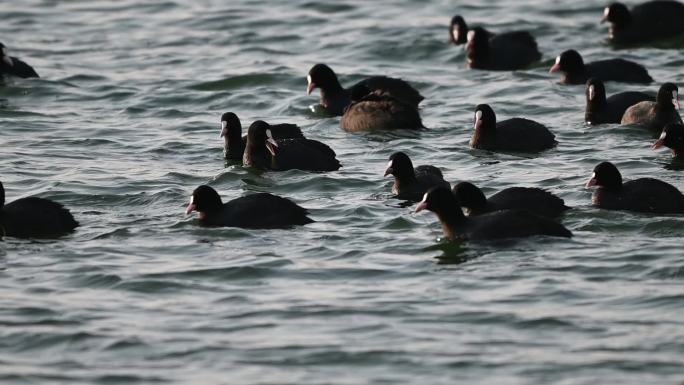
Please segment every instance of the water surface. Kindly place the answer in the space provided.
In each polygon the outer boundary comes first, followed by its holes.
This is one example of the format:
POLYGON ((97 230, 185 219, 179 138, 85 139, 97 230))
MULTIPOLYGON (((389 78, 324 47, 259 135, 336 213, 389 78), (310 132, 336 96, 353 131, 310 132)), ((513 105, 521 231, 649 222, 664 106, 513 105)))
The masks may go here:
MULTIPOLYGON (((649 134, 615 125, 584 127, 584 87, 559 85, 547 72, 553 59, 565 49, 576 48, 588 61, 620 56, 643 63, 657 82, 683 83, 681 50, 648 48, 613 51, 602 42, 607 30, 598 23, 604 4, 598 1, 471 1, 290 2, 177 0, 173 1, 29 1, 2 4, 2 40, 12 52, 34 66, 42 79, 13 80, 0 89, 0 169, 9 201, 32 194, 56 200, 70 208, 82 225, 74 234, 54 241, 5 239, 0 245, 0 382, 8 384, 89 384, 93 383, 242 384, 551 384, 682 384, 684 357, 682 217, 603 211, 590 207, 590 192, 582 187, 597 162, 614 161, 628 179, 654 175, 684 190, 684 175, 665 152, 651 152, 649 134), (438 241, 440 227, 432 213, 416 214, 389 197, 390 180, 381 178, 390 153, 405 150, 417 164, 439 165, 450 182, 468 180, 480 185, 487 194, 515 185, 545 187, 574 207, 562 221, 576 236, 571 240, 533 239, 516 242, 450 245, 438 241), (339 118, 324 118, 309 109, 318 97, 305 95, 307 70, 318 61, 331 65, 345 85, 378 73, 409 79, 426 97, 421 110, 427 132, 349 134, 339 130, 339 118), (297 171, 260 173, 224 162, 218 133, 220 114, 234 110, 246 126, 255 119, 299 124, 308 136, 333 146, 344 167, 338 172, 322 174, 297 171), (311 210, 314 224, 287 230, 205 229, 182 212, 193 189, 200 184, 212 184, 226 200, 263 190, 290 198, 311 210), (526 71, 494 73, 464 69, 464 50, 447 45, 447 23, 455 13, 495 31, 528 28, 537 38, 545 63, 526 71), (474 105, 491 103, 500 118, 523 116, 548 124, 561 145, 534 158, 469 150, 474 105)), ((608 93, 659 88, 607 83, 608 93)))

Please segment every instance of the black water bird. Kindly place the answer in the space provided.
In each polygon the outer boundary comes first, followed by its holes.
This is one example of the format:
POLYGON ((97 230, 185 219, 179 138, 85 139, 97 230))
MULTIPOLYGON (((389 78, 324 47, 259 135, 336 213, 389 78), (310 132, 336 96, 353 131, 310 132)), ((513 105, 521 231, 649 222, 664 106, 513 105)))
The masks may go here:
POLYGON ((3 43, 0 42, 0 53, 1 57, 0 62, 0 76, 7 75, 16 76, 22 78, 38 78, 39 76, 35 70, 29 65, 23 61, 13 56, 10 56, 6 47, 3 43))
POLYGON ((649 74, 647 70, 640 64, 622 58, 602 60, 586 63, 585 64, 580 54, 574 50, 567 50, 557 57, 555 62, 549 71, 549 73, 561 72, 560 84, 585 84, 590 77, 604 81, 610 81, 647 84, 653 82, 653 78, 649 74))
POLYGON ((679 214, 684 213, 684 195, 675 187, 663 181, 652 178, 641 178, 629 181, 623 183, 622 177, 616 166, 609 162, 602 162, 595 167, 589 181, 584 185, 588 188, 597 187, 592 196, 592 204, 597 207, 612 210, 623 210, 663 214, 679 214))
POLYGON ((630 45, 657 42, 684 33, 684 4, 677 1, 663 0, 655 0, 636 5, 630 11, 623 3, 615 2, 605 8, 601 22, 609 24, 609 40, 613 43, 619 45, 630 45))
POLYGON ((469 31, 467 35, 466 52, 466 60, 468 68, 487 70, 497 70, 502 71, 522 69, 541 59, 541 54, 538 50, 536 41, 530 33, 525 31, 516 31, 496 34, 492 36, 489 32, 480 27, 476 27, 469 31))
POLYGON ((311 223, 314 221, 307 217, 308 211, 295 203, 288 199, 267 193, 256 193, 245 196, 223 203, 218 193, 210 186, 202 185, 194 190, 190 201, 186 209, 186 215, 190 215, 194 211, 198 212, 199 223, 206 226, 218 226, 248 228, 283 228, 311 223))
POLYGON ((29 197, 18 199, 5 205, 5 195, 4 186, 0 182, 0 235, 22 238, 46 238, 59 236, 72 232, 79 224, 74 218, 70 211, 54 201, 37 197, 29 197))
POLYGON ((346 107, 340 121, 340 127, 347 131, 352 132, 375 130, 416 129, 424 128, 419 112, 417 108, 390 95, 370 91, 366 86, 362 85, 356 85, 352 88, 350 104, 346 107))
POLYGON ((452 191, 468 215, 479 215, 495 211, 507 209, 521 209, 526 210, 538 215, 551 218, 557 217, 570 208, 564 204, 564 200, 545 190, 539 188, 523 187, 512 187, 502 190, 487 198, 481 190, 473 184, 468 182, 460 182, 454 186, 452 191))
MULTIPOLYGON (((351 89, 346 89, 342 87, 335 72, 327 65, 319 63, 313 66, 310 70, 307 77, 307 94, 310 94, 316 88, 320 88, 320 103, 330 115, 339 116, 343 114, 345 109, 351 102, 351 89)), ((388 95, 400 100, 416 108, 424 97, 408 83, 401 79, 384 76, 374 76, 364 79, 355 85, 363 85, 372 92, 378 93, 382 95, 388 95)))
POLYGON ((558 143, 555 139, 555 135, 548 130, 545 126, 535 121, 523 118, 513 118, 497 122, 495 113, 489 105, 485 104, 481 104, 476 107, 474 123, 474 131, 470 141, 470 146, 475 149, 481 149, 495 151, 524 152, 539 152, 553 147, 558 143))
POLYGON ((318 141, 304 138, 280 139, 275 139, 268 123, 258 120, 249 127, 246 146, 243 158, 243 165, 260 168, 280 171, 294 169, 313 171, 337 171, 341 166, 334 151, 328 146, 318 141))
POLYGON ((664 147, 670 148, 672 152, 672 157, 677 160, 684 160, 684 125, 670 123, 665 126, 660 136, 651 147, 654 150, 664 147))
POLYGON ((563 237, 571 237, 572 233, 562 225, 549 218, 536 215, 525 210, 502 210, 480 215, 467 217, 463 213, 460 203, 451 190, 445 187, 436 187, 431 189, 425 194, 424 199, 416 206, 416 212, 427 210, 434 212, 438 217, 441 223, 444 236, 450 240, 467 240, 515 238, 539 235, 545 235, 563 237))
MULTIPOLYGON (((224 139, 224 155, 226 159, 235 160, 242 160, 244 155, 244 151, 247 141, 247 135, 242 136, 242 130, 241 121, 234 112, 225 112, 221 118, 221 130, 220 137, 224 139)), ((292 124, 285 123, 283 124, 272 124, 270 127, 274 139, 301 138, 305 138, 299 126, 292 124)))
POLYGON ((394 183, 391 190, 395 197, 402 200, 419 201, 428 189, 437 186, 450 187, 449 183, 443 179, 443 175, 440 169, 431 165, 422 165, 414 168, 412 161, 404 152, 395 152, 390 156, 388 165, 383 176, 392 175, 394 178, 394 183))
POLYGON ((637 125, 653 131, 661 132, 664 126, 670 123, 676 123, 681 124, 682 120, 679 112, 678 87, 672 83, 665 83, 659 89, 655 102, 647 101, 638 103, 628 108, 625 112, 621 120, 621 124, 626 125, 637 125))
POLYGON ((606 97, 606 93, 604 84, 600 79, 591 78, 586 82, 585 95, 586 100, 585 115, 585 122, 592 125, 610 123, 620 123, 625 111, 631 106, 644 101, 655 101, 655 97, 646 93, 635 91, 622 92, 606 97))

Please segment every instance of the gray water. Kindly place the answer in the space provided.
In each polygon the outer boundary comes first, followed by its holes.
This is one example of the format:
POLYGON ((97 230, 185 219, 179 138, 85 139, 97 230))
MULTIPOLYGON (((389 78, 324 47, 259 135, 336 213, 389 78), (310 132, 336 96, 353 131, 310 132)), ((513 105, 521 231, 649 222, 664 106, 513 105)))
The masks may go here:
POLYGON ((619 56, 643 63, 657 82, 647 87, 607 83, 608 94, 628 90, 653 90, 666 81, 684 84, 681 50, 648 48, 614 51, 603 43, 607 27, 599 25, 603 1, 346 1, 319 3, 311 1, 43 1, 2 1, 0 35, 13 54, 33 65, 42 79, 13 79, 0 89, 0 170, 8 201, 35 194, 67 205, 82 225, 71 235, 55 240, 4 239, 0 244, 0 382, 4 384, 455 384, 684 384, 684 260, 682 254, 683 217, 602 211, 590 206, 591 192, 582 188, 598 161, 614 161, 627 179, 654 175, 684 190, 684 173, 667 152, 650 151, 651 137, 641 131, 610 125, 589 128, 583 124, 583 86, 561 86, 547 72, 553 59, 565 49, 578 49, 588 61, 619 56), (559 195, 573 208, 562 220, 576 235, 573 239, 536 238, 515 242, 451 245, 440 241, 441 229, 432 213, 418 213, 390 198, 390 180, 381 178, 389 155, 396 150, 406 151, 416 163, 440 166, 449 181, 471 180, 489 194, 509 186, 540 186, 559 195), (428 132, 349 134, 338 128, 339 118, 324 118, 310 109, 318 97, 305 95, 307 70, 318 61, 329 64, 347 85, 369 75, 387 74, 409 80, 426 96, 421 111, 428 132), (220 114, 234 110, 246 125, 257 119, 300 124, 308 137, 329 143, 344 166, 333 173, 257 172, 224 162, 219 134, 220 114), (210 183, 226 201, 259 190, 285 196, 310 209, 317 223, 286 230, 207 229, 183 212, 193 188, 210 183), (529 29, 537 38, 545 63, 527 71, 494 73, 464 69, 464 50, 447 45, 447 24, 455 12, 494 31, 529 29), (559 146, 534 158, 469 150, 474 105, 489 102, 501 119, 520 115, 545 123, 556 133, 559 146))

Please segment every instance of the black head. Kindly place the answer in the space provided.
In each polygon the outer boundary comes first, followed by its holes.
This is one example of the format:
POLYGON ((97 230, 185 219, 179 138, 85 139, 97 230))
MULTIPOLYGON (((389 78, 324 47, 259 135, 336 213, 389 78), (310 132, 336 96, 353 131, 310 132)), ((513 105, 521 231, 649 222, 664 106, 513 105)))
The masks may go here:
POLYGON ((630 11, 628 9, 623 3, 615 2, 606 7, 604 10, 603 16, 600 23, 609 22, 617 26, 623 26, 629 24, 632 20, 630 11))
POLYGON ((602 162, 596 166, 590 179, 585 186, 588 188, 594 186, 598 186, 610 190, 619 190, 622 186, 622 177, 616 166, 609 162, 602 162))
POLYGON ((664 146, 673 150, 675 156, 678 157, 684 154, 684 125, 680 124, 670 123, 664 127, 659 139, 650 147, 654 150, 658 149, 664 146))
POLYGON ((605 103, 606 99, 605 87, 603 82, 599 79, 594 78, 590 78, 587 82, 585 92, 587 104, 594 103, 605 103))
POLYGON ((307 94, 310 94, 317 87, 324 91, 329 90, 341 89, 337 76, 329 66, 320 63, 313 66, 310 70, 307 77, 307 94))
POLYGON ((449 41, 453 44, 460 45, 466 43, 467 39, 468 28, 466 23, 464 19, 459 15, 455 15, 451 20, 449 28, 449 41))
POLYGON ((251 124, 248 130, 247 145, 245 152, 247 154, 265 147, 274 157, 278 145, 271 132, 271 127, 268 123, 258 120, 251 124))
POLYGON ((453 187, 452 192, 460 203, 461 207, 465 207, 471 210, 477 210, 483 208, 487 203, 486 197, 478 187, 468 182, 460 182, 453 187))
POLYGON ((265 145, 267 138, 267 131, 270 130, 270 125, 264 121, 258 120, 251 124, 248 130, 247 140, 249 145, 253 145, 260 146, 265 145))
POLYGON ((675 84, 667 82, 663 84, 659 89, 656 99, 656 102, 658 106, 669 109, 672 108, 679 109, 678 92, 678 88, 675 84))
POLYGON ((221 117, 221 132, 220 137, 227 137, 231 139, 236 138, 240 138, 242 131, 241 123, 239 119, 235 113, 231 112, 225 112, 221 117))
POLYGON ((5 201, 5 193, 3 184, 0 181, 0 208, 4 207, 5 201))
POLYGON ((469 57, 483 56, 487 54, 489 50, 489 36, 487 32, 482 27, 476 27, 467 32, 467 39, 466 50, 469 57))
POLYGON ((8 51, 4 44, 0 42, 0 54, 2 61, 6 63, 7 65, 11 66, 15 65, 12 59, 9 55, 8 51))
POLYGON ((217 211, 221 208, 222 204, 221 198, 213 188, 206 185, 201 185, 193 191, 193 193, 189 203, 186 209, 186 215, 190 215, 193 211, 197 211, 200 215, 200 219, 204 218, 206 214, 217 211))
POLYGON ((585 68, 583 60, 581 56, 577 51, 573 50, 567 50, 557 57, 555 63, 548 72, 550 73, 554 73, 558 71, 565 73, 572 73, 583 72, 585 68))
POLYGON ((482 134, 493 133, 496 129, 496 116, 492 108, 487 104, 481 104, 476 106, 474 120, 474 129, 476 133, 482 134))
POLYGON ((416 212, 427 210, 431 211, 441 217, 443 217, 455 214, 459 217, 464 217, 460 207, 460 204, 455 196, 449 188, 439 186, 441 187, 434 187, 428 190, 424 196, 422 201, 416 206, 416 212))
POLYGON ((392 175, 397 178, 408 177, 413 177, 415 176, 412 162, 408 156, 403 152, 394 152, 389 158, 389 162, 386 170, 383 176, 392 175))

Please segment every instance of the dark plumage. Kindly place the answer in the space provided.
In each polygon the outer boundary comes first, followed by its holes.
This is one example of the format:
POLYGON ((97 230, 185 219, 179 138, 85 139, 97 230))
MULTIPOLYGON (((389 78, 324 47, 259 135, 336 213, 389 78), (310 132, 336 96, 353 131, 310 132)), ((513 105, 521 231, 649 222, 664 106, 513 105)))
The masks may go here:
POLYGON ((450 187, 449 183, 444 180, 441 170, 435 166, 427 165, 418 166, 414 169, 412 162, 408 156, 402 152, 395 152, 390 156, 389 164, 383 176, 393 175, 394 179, 394 183, 392 187, 392 192, 398 199, 414 201, 419 201, 429 188, 437 186, 450 187))
POLYGON ((220 226, 250 228, 282 228, 313 223, 311 219, 307 217, 308 211, 287 199, 267 193, 258 193, 249 195, 232 200, 223 204, 220 197, 212 187, 202 185, 195 189, 186 210, 188 216, 194 211, 199 212, 199 221, 202 225, 211 226, 220 226))
POLYGON ((249 127, 246 146, 243 158, 243 165, 280 171, 294 169, 314 171, 331 171, 338 170, 341 166, 334 151, 326 145, 318 141, 303 138, 285 139, 275 140, 267 122, 261 121, 256 121, 249 127))
POLYGON ((39 76, 32 67, 23 61, 13 56, 9 56, 7 49, 3 43, 0 43, 0 55, 2 56, 0 62, 0 76, 9 75, 25 78, 38 78, 39 76))
POLYGON ((545 235, 565 237, 571 237, 572 233, 562 225, 550 219, 536 215, 524 210, 503 210, 481 215, 468 217, 464 216, 463 212, 456 196, 447 187, 437 187, 429 190, 422 201, 417 205, 416 212, 426 209, 435 213, 441 222, 444 236, 450 240, 481 239, 494 239, 524 237, 539 235, 545 235))
POLYGON ((36 237, 41 238, 58 236, 71 232, 79 225, 70 212, 60 204, 50 200, 36 197, 30 197, 18 199, 8 204, 5 204, 5 195, 4 186, 0 182, 0 235, 24 238, 36 237))
POLYGON ((474 131, 469 145, 473 148, 495 151, 528 152, 539 152, 557 145, 554 135, 543 125, 534 121, 522 118, 514 118, 497 122, 495 113, 489 105, 481 104, 476 107, 475 115, 474 131))
POLYGON ((562 73, 560 82, 563 84, 585 84, 590 77, 604 81, 610 81, 647 84, 653 82, 652 78, 644 67, 637 63, 623 59, 611 59, 592 62, 585 64, 580 54, 574 50, 569 50, 564 52, 556 58, 555 64, 550 68, 549 73, 554 73, 558 71, 562 73))
POLYGON ((460 182, 454 186, 453 191, 461 205, 465 208, 468 215, 478 215, 499 210, 510 209, 524 209, 538 215, 553 218, 560 216, 566 210, 570 208, 564 204, 562 199, 549 192, 539 188, 513 187, 505 189, 493 195, 488 200, 479 188, 468 182, 460 182))
POLYGON ((628 124, 641 126, 650 130, 660 132, 667 123, 683 123, 679 114, 678 87, 672 83, 665 83, 659 89, 655 102, 647 101, 638 103, 628 108, 625 112, 621 120, 621 124, 628 125, 628 124))
POLYGON ((670 123, 665 126, 659 138, 651 147, 654 150, 658 149, 664 146, 671 149, 673 158, 679 160, 684 160, 684 125, 680 124, 674 124, 670 123))
MULTIPOLYGON (((310 70, 307 77, 307 94, 309 94, 316 88, 320 88, 320 103, 330 115, 337 116, 342 115, 345 109, 350 103, 351 91, 342 87, 339 82, 337 76, 331 68, 324 64, 316 64, 310 70)), ((361 84, 372 92, 376 92, 383 95, 388 95, 400 100, 416 108, 420 102, 425 98, 408 83, 400 79, 383 76, 375 76, 364 79, 356 85, 361 84)))
POLYGON ((469 68, 488 70, 515 70, 524 68, 541 59, 541 54, 538 50, 536 41, 532 35, 525 31, 519 31, 500 33, 493 36, 482 28, 476 27, 468 32, 468 37, 466 46, 467 58, 467 64, 469 68))
POLYGON ((424 128, 418 110, 413 106, 389 95, 383 95, 373 92, 363 85, 357 85, 352 88, 351 97, 351 103, 346 107, 343 115, 340 121, 340 127, 347 131, 353 132, 370 130, 415 129, 424 128))
POLYGON ((596 166, 590 180, 586 184, 587 188, 598 186, 592 196, 592 205, 602 208, 613 210, 624 210, 664 214, 675 214, 684 213, 684 195, 675 187, 665 182, 651 178, 641 178, 623 183, 621 174, 611 162, 603 162, 596 166))
POLYGON ((606 98, 605 85, 600 79, 590 78, 587 82, 585 92, 586 98, 585 121, 589 124, 620 123, 625 111, 631 106, 643 101, 655 101, 655 97, 638 91, 633 91, 618 93, 606 98))
MULTIPOLYGON (((469 30, 464 18, 459 15, 455 15, 451 20, 449 28, 449 40, 452 44, 459 45, 465 44, 467 41, 467 35, 469 30)), ((491 38, 494 34, 488 31, 483 29, 487 35, 491 38)))
POLYGON ((609 38, 612 43, 623 45, 637 44, 657 41, 684 33, 684 4, 677 1, 659 0, 650 1, 634 6, 631 11, 622 3, 613 3, 604 9, 604 13, 601 22, 609 22, 609 38))
MULTIPOLYGON (((247 140, 247 136, 242 136, 242 128, 240 120, 235 113, 227 112, 221 116, 221 130, 220 137, 224 138, 224 155, 226 159, 235 160, 243 160, 244 152, 247 140)), ((305 138, 300 128, 295 124, 274 124, 276 125, 269 125, 274 139, 301 138, 305 138)))

